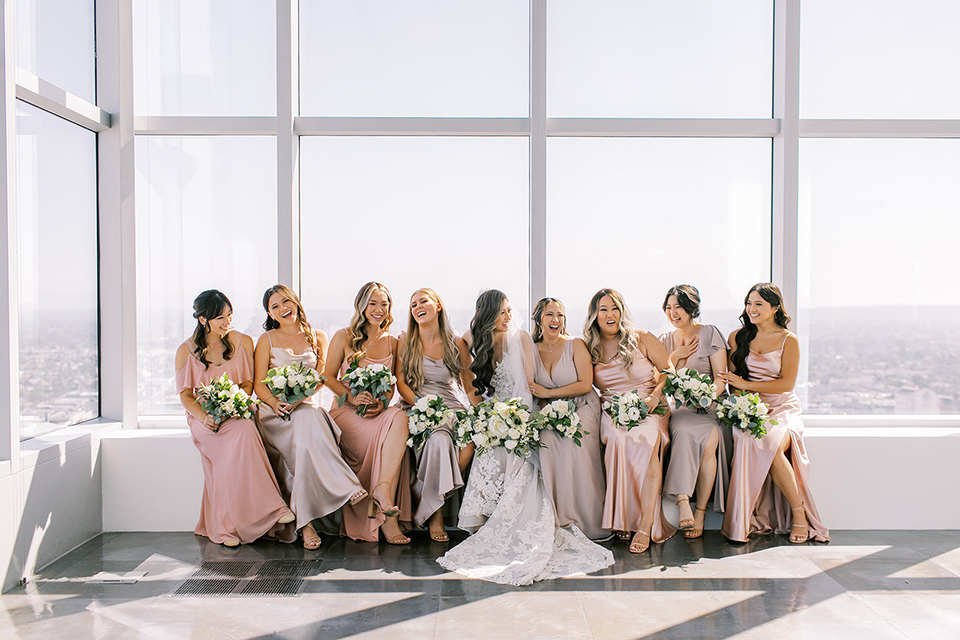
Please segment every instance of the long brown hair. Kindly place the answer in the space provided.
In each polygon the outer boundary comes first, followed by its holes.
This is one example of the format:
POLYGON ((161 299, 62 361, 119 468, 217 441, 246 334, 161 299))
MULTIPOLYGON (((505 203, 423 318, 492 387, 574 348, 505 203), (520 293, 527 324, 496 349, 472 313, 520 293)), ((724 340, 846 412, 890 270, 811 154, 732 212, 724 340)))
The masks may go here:
MULTIPOLYGON (((737 333, 735 340, 736 347, 730 357, 734 373, 746 380, 750 379, 746 360, 750 350, 750 345, 758 333, 757 325, 753 324, 745 308, 739 317, 742 327, 737 333)), ((782 295, 778 287, 772 283, 758 283, 751 287, 744 299, 744 307, 746 307, 750 294, 756 292, 768 303, 777 309, 774 318, 776 325, 786 330, 791 319, 784 309, 782 295)))
POLYGON ((558 299, 550 297, 546 297, 537 302, 532 314, 533 328, 532 339, 534 343, 538 343, 543 340, 542 319, 547 305, 551 303, 556 303, 560 308, 560 312, 563 318, 563 324, 561 328, 561 335, 569 335, 566 329, 566 318, 565 307, 562 302, 558 299))
POLYGON ((299 331, 303 334, 309 345, 316 355, 319 364, 325 359, 320 346, 317 342, 314 330, 306 318, 304 309, 300 300, 294 291, 282 284, 277 284, 265 291, 262 300, 262 304, 267 316, 262 326, 267 331, 279 328, 280 324, 269 314, 269 300, 275 294, 279 293, 282 297, 290 300, 296 306, 299 331))
MULTIPOLYGON (((207 369, 212 364, 207 358, 208 345, 207 336, 210 331, 208 321, 218 317, 226 310, 232 312, 233 308, 228 298, 220 290, 212 289, 204 291, 197 296, 193 303, 193 317, 198 321, 192 337, 195 344, 194 354, 207 369), (199 322, 201 317, 207 322, 203 323, 199 322)), ((219 339, 224 347, 223 357, 226 362, 233 356, 234 347, 226 334, 219 339)))
MULTIPOLYGON (((399 353, 402 374, 406 383, 416 395, 420 396, 422 387, 425 381, 422 362, 423 350, 419 325, 416 321, 411 307, 408 314, 408 325, 407 330, 400 342, 399 353)), ((437 293, 429 288, 421 288, 414 292, 410 300, 422 293, 429 297, 439 308, 437 314, 439 329, 443 342, 443 363, 456 381, 460 385, 461 365, 459 358, 459 350, 456 344, 450 321, 445 308, 437 293)))
POLYGON ((495 371, 493 331, 503 302, 507 297, 503 292, 495 289, 491 289, 481 293, 476 302, 475 314, 470 323, 470 331, 473 342, 471 348, 472 362, 470 368, 475 376, 473 384, 478 395, 482 397, 488 392, 493 393, 492 379, 495 371))
POLYGON ((368 338, 367 328, 368 323, 365 314, 365 309, 374 291, 382 291, 388 299, 388 310, 380 325, 380 329, 386 331, 393 322, 392 311, 392 298, 386 286, 376 281, 371 281, 362 286, 355 299, 354 306, 355 311, 348 329, 349 346, 352 351, 351 360, 355 358, 362 358, 364 354, 362 347, 368 338))
POLYGON ((618 353, 621 357, 623 369, 628 371, 633 361, 632 353, 639 348, 636 332, 632 316, 625 304, 623 297, 620 293, 613 289, 605 288, 597 292, 591 299, 583 333, 586 345, 590 353, 592 362, 596 364, 602 361, 601 335, 598 322, 599 302, 605 296, 609 296, 621 314, 618 329, 618 353))

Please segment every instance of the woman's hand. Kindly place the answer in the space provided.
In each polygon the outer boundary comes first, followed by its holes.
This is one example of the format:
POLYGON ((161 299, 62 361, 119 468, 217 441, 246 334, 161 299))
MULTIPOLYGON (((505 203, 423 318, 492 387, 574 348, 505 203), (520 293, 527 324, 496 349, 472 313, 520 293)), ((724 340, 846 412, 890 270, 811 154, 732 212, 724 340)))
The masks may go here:
POLYGON ((370 418, 377 417, 384 409, 383 402, 377 399, 368 391, 363 391, 350 401, 356 406, 366 405, 367 407, 363 417, 370 418))
POLYGON ((686 360, 697 351, 699 344, 699 337, 695 335, 692 339, 685 341, 681 338, 680 345, 670 354, 670 358, 675 364, 682 360, 686 360))
POLYGON ((282 401, 278 400, 275 406, 270 406, 278 417, 283 418, 287 417, 293 410, 294 406, 282 401))
POLYGON ((748 382, 741 377, 729 371, 728 372, 718 373, 717 378, 726 384, 733 388, 740 389, 747 389, 748 382))
POLYGON ((204 426, 216 434, 218 432, 221 425, 216 422, 213 417, 208 414, 204 413, 204 417, 202 422, 203 426, 204 426))
POLYGON ((660 402, 656 397, 652 396, 647 396, 649 397, 644 398, 643 402, 647 407, 650 414, 659 406, 660 402))
POLYGON ((542 399, 547 399, 552 398, 550 394, 551 390, 544 387, 536 383, 531 382, 529 385, 530 392, 534 397, 542 399))

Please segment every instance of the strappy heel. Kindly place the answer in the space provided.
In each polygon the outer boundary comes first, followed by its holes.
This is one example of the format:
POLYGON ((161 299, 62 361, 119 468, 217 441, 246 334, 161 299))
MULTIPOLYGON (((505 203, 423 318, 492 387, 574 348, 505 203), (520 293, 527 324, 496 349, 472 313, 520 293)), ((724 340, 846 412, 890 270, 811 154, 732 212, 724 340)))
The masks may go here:
POLYGON ((628 551, 631 553, 637 554, 645 552, 649 547, 651 542, 651 538, 650 534, 642 531, 637 531, 632 540, 628 551), (645 542, 638 541, 638 537, 643 536, 647 539, 645 542))
POLYGON ((805 511, 805 505, 802 501, 798 507, 791 507, 794 522, 796 522, 798 512, 803 516, 804 524, 792 524, 789 539, 791 543, 800 544, 809 540, 809 524, 807 523, 805 511))
POLYGON ((380 513, 387 517, 397 517, 400 513, 400 509, 396 506, 389 506, 385 509, 381 504, 377 498, 373 495, 379 487, 385 485, 389 487, 389 482, 381 482, 375 486, 371 493, 370 491, 368 507, 368 519, 375 519, 378 515, 380 513))
MULTIPOLYGON (((693 539, 700 538, 703 534, 704 526, 702 521, 698 529, 696 525, 696 514, 694 517, 694 525, 689 529, 683 532, 686 539, 693 539)), ((706 508, 701 509, 700 507, 695 508, 695 513, 703 513, 705 520, 706 508)))
MULTIPOLYGON (((695 525, 695 521, 692 512, 689 518, 683 518, 678 515, 678 530, 685 531, 693 529, 695 525)), ((690 507, 689 502, 689 496, 682 496, 677 498, 676 503, 679 510, 681 503, 686 503, 688 512, 690 507)))
POLYGON ((349 503, 351 506, 355 506, 361 502, 369 496, 365 489, 361 489, 361 490, 357 492, 349 499, 349 503))

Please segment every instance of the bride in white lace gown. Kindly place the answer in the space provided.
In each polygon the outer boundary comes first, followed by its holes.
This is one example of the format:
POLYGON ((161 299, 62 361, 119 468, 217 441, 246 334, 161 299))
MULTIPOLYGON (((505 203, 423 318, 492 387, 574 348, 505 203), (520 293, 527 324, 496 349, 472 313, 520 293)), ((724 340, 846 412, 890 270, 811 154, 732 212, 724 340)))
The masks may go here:
MULTIPOLYGON (((557 527, 554 507, 543 483, 537 451, 524 459, 499 446, 477 455, 471 468, 459 516, 459 527, 473 534, 438 560, 444 568, 466 576, 503 584, 528 585, 536 581, 597 571, 613 564, 613 556, 609 550, 589 540, 576 526, 557 527)), ((528 407, 535 407, 527 384, 533 376, 533 344, 528 334, 512 328, 509 303, 502 291, 490 290, 480 295, 469 335, 463 336, 473 355, 471 370, 475 376, 471 400, 521 398, 528 407)))

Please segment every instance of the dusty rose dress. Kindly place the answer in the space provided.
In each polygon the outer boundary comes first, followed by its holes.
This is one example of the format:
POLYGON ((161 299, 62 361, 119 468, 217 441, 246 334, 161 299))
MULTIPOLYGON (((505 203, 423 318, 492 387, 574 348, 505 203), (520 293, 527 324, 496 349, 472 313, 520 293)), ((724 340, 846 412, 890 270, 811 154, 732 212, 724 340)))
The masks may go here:
MULTIPOLYGON (((715 428, 721 433, 717 453, 717 474, 713 490, 713 510, 723 513, 726 487, 729 483, 729 455, 732 445, 728 429, 720 429, 716 421, 716 407, 712 405, 706 414, 699 414, 695 410, 684 407, 676 408, 673 402, 669 425, 670 439, 670 453, 664 479, 663 494, 675 501, 677 495, 693 496, 701 462, 708 439, 715 428)), ((714 379, 710 357, 720 350, 726 351, 726 343, 718 328, 712 325, 700 325, 698 350, 688 358, 675 364, 677 369, 686 368, 693 369, 714 379)), ((674 331, 661 335, 660 339, 669 354, 675 349, 674 331)))
MULTIPOLYGON (((581 421, 581 428, 586 434, 581 440, 581 446, 551 430, 541 431, 541 438, 544 445, 539 451, 543 482, 554 504, 558 527, 574 525, 590 539, 608 538, 612 533, 601 526, 606 485, 600 450, 600 400, 592 389, 586 394, 572 398, 581 421)), ((536 350, 534 382, 546 388, 554 389, 579 382, 573 356, 574 340, 566 340, 559 360, 549 374, 536 350)))
MULTIPOLYGON (((809 485, 809 460, 804 446, 800 402, 793 391, 779 394, 759 394, 760 398, 769 405, 771 417, 778 421, 777 425, 768 428, 768 434, 758 439, 738 429, 732 429, 734 446, 729 489, 721 532, 729 539, 742 542, 752 533, 788 533, 793 522, 789 503, 769 477, 769 472, 774 456, 785 433, 791 437, 791 448, 787 455, 795 473, 800 494, 805 504, 806 519, 810 528, 810 539, 829 542, 829 532, 822 524, 809 485)), ((783 349, 783 344, 779 349, 762 355, 750 350, 746 362, 752 381, 766 381, 779 379, 783 349)))
MULTIPOLYGON (((287 541, 295 540, 295 534, 289 526, 277 525, 277 520, 289 511, 282 497, 254 420, 231 419, 224 422, 216 434, 188 413, 187 418, 193 442, 200 452, 204 481, 200 518, 194 532, 220 544, 228 538, 236 538, 242 543, 252 542, 268 533, 287 541)), ((207 368, 192 354, 176 373, 177 393, 203 385, 224 374, 238 384, 253 379, 252 357, 241 347, 231 359, 220 365, 207 368)))
MULTIPOLYGON (((458 490, 465 485, 458 464, 458 450, 453 438, 453 420, 432 431, 422 450, 416 453, 416 474, 413 480, 412 490, 416 507, 412 515, 412 523, 419 528, 425 522, 450 499, 450 524, 455 526, 457 513, 459 509, 458 490)), ((424 383, 418 396, 436 395, 442 398, 447 407, 454 410, 465 410, 464 400, 458 392, 456 380, 442 360, 436 360, 424 355, 423 360, 424 383)), ((404 404, 404 409, 410 409, 409 405, 404 404)))
MULTIPOLYGON (((261 433, 283 496, 289 499, 291 508, 297 516, 296 529, 335 511, 348 502, 362 487, 355 474, 343 459, 337 441, 341 431, 325 410, 318 406, 316 394, 306 400, 292 412, 289 420, 281 420, 268 406, 260 410, 261 433)), ((318 358, 312 349, 296 355, 287 349, 272 346, 271 339, 270 367, 286 366, 298 362, 315 370, 318 358)))
MULTIPOLYGON (((380 483, 381 449, 394 418, 401 409, 396 406, 390 406, 372 419, 356 415, 356 406, 346 401, 340 408, 335 400, 329 413, 341 430, 340 445, 343 456, 366 490, 372 494, 376 486, 380 483)), ((379 528, 386 520, 381 512, 373 519, 367 518, 368 501, 363 501, 355 506, 343 505, 342 529, 348 537, 356 540, 377 542, 379 538, 379 528)), ((404 454, 400 472, 397 497, 401 522, 409 522, 411 518, 410 469, 409 457, 404 454)), ((366 357, 360 362, 361 367, 378 363, 392 369, 393 354, 378 359, 366 357)), ((346 373, 349 363, 345 360, 339 372, 340 378, 346 373)))
MULTIPOLYGON (((654 456, 658 456, 662 465, 666 447, 669 442, 668 427, 669 417, 652 414, 637 426, 627 431, 614 426, 609 416, 603 411, 600 424, 601 440, 605 447, 606 489, 602 525, 607 530, 637 531, 641 517, 640 497, 648 467, 654 456), (657 436, 660 440, 657 449, 657 436)), ((636 349, 629 372, 624 370, 620 355, 608 364, 600 363, 594 365, 594 386, 601 390, 601 397, 605 400, 618 393, 626 393, 637 389, 643 398, 653 390, 656 369, 640 351, 636 349)), ((664 517, 662 511, 662 494, 657 492, 651 538, 653 542, 664 542, 676 532, 664 517)))

